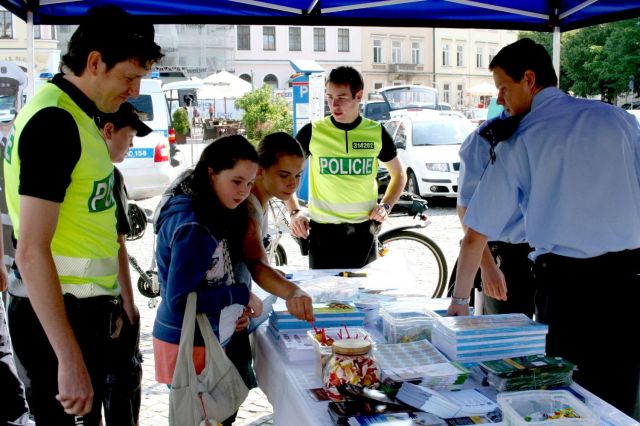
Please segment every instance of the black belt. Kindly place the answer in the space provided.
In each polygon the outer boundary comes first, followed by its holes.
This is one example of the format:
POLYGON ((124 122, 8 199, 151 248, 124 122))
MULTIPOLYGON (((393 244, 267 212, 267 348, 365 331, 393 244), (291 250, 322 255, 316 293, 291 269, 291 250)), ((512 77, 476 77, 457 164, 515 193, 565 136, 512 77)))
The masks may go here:
POLYGON ((363 222, 357 223, 341 223, 337 224, 327 223, 319 223, 312 220, 310 223, 310 227, 317 231, 325 232, 330 233, 338 233, 347 235, 357 233, 369 233, 370 231, 371 220, 367 220, 363 222))
POLYGON ((489 241, 488 244, 491 251, 493 255, 509 256, 509 255, 526 257, 534 249, 527 243, 518 243, 516 244, 499 241, 489 241))

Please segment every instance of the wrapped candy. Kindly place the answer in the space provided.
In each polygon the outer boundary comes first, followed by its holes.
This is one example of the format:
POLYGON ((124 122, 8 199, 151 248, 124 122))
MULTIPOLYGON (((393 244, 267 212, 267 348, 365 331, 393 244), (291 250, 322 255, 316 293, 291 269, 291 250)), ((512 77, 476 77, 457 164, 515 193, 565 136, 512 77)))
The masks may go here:
POLYGON ((324 371, 323 386, 330 398, 334 400, 343 400, 338 388, 343 385, 348 384, 358 387, 376 388, 379 384, 380 378, 380 371, 373 357, 369 354, 371 347, 371 343, 363 339, 344 339, 333 342, 333 354, 325 366, 324 371))

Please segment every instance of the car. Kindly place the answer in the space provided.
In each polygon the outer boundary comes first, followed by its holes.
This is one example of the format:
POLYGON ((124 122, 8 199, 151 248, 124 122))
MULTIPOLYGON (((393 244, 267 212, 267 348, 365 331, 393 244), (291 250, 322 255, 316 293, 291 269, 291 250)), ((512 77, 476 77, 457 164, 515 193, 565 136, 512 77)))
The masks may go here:
POLYGON ((488 112, 488 108, 472 108, 464 111, 465 116, 473 123, 478 126, 487 120, 488 112))
POLYGON ((406 169, 407 175, 406 191, 425 197, 432 197, 436 196, 457 197, 459 166, 460 166, 459 153, 460 146, 467 136, 477 127, 468 120, 453 116, 442 115, 437 111, 423 111, 421 115, 416 115, 392 117, 389 121, 385 123, 385 128, 392 137, 398 150, 398 154, 406 169))
POLYGON ((131 148, 123 162, 117 165, 123 175, 129 198, 135 200, 153 197, 162 194, 172 181, 173 175, 170 163, 170 149, 169 136, 170 120, 167 102, 159 80, 151 79, 142 79, 139 97, 127 99, 140 112, 141 119, 154 131, 145 137, 135 137, 131 148))
POLYGON ((452 106, 448 103, 444 102, 439 102, 438 105, 437 109, 443 111, 449 111, 453 110, 452 106))
POLYGON ((377 121, 383 121, 388 120, 390 116, 389 113, 390 109, 386 101, 382 100, 376 101, 368 101, 362 102, 360 107, 362 115, 366 118, 377 121))

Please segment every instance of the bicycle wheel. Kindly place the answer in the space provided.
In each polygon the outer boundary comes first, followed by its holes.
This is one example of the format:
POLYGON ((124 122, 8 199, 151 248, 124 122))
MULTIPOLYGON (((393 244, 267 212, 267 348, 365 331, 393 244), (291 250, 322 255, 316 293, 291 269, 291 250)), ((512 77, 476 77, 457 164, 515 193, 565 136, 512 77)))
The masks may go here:
POLYGON ((275 266, 279 266, 286 265, 287 263, 287 256, 286 252, 284 248, 280 243, 276 247, 275 251, 274 262, 275 266))
POLYGON ((424 235, 414 231, 403 229, 391 230, 380 235, 379 240, 380 244, 379 251, 381 256, 394 252, 406 253, 405 258, 421 289, 425 289, 426 295, 435 298, 441 297, 445 290, 448 271, 445 257, 442 251, 434 241, 424 235))

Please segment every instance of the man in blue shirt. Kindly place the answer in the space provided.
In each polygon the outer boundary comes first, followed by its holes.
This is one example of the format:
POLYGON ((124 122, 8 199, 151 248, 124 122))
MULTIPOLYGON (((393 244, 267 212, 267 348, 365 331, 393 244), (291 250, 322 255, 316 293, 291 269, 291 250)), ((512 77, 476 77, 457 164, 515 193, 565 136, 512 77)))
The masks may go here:
MULTIPOLYGON (((527 255, 533 250, 525 240, 524 218, 519 208, 500 234, 491 238, 484 250, 480 264, 482 288, 482 314, 523 313, 533 318, 534 308, 535 285, 533 281, 532 264, 527 255)), ((510 132, 515 131, 521 116, 510 117, 505 111, 499 116, 495 117, 484 123, 475 131, 469 135, 462 145, 459 153, 461 158, 457 204, 457 211, 464 229, 464 216, 475 190, 491 162, 493 146, 502 140, 511 136, 510 132)))
MULTIPOLYGON (((526 114, 513 135, 495 148, 496 161, 488 167, 469 204, 464 220, 468 229, 461 247, 457 283, 453 295, 459 298, 467 298, 488 236, 500 235, 519 208, 524 216, 525 238, 535 248, 530 257, 535 263, 536 295, 536 318, 549 326, 547 354, 561 356, 577 364, 579 370, 573 375, 577 382, 630 415, 638 399, 640 360, 628 343, 636 333, 637 318, 634 309, 615 303, 602 313, 603 296, 610 287, 619 290, 614 296, 634 304, 640 296, 640 129, 634 118, 623 110, 598 101, 571 98, 555 87, 554 71, 547 50, 529 39, 523 39, 502 49, 490 64, 499 94, 498 101, 511 116, 526 114)), ((451 304, 449 308, 450 315, 467 314, 468 306, 451 304)))

